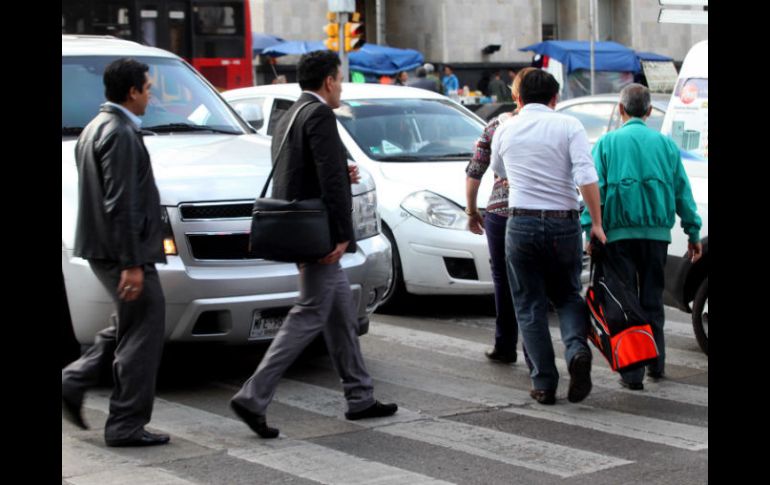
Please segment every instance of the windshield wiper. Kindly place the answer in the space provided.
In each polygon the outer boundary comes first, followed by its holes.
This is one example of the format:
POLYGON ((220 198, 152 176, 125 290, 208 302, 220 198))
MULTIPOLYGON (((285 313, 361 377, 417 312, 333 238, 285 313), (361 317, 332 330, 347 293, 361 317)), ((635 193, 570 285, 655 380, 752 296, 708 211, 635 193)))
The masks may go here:
POLYGON ((239 135, 243 133, 214 128, 207 126, 201 126, 183 123, 172 123, 168 124, 148 127, 143 127, 143 129, 155 132, 174 132, 197 131, 207 131, 226 134, 239 135))
POLYGON ((434 155, 430 155, 430 159, 451 158, 465 157, 469 157, 473 156, 473 153, 469 152, 457 152, 459 153, 440 154, 434 155))
POLYGON ((73 135, 77 136, 78 135, 82 132, 84 128, 82 127, 62 127, 62 135, 73 135))

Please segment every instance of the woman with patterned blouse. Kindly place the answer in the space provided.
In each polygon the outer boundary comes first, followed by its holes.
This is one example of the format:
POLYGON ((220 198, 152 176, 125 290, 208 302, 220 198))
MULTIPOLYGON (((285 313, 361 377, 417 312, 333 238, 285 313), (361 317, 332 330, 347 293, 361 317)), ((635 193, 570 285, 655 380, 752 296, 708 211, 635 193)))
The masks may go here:
MULTIPOLYGON (((491 360, 504 363, 513 363, 517 361, 516 347, 518 339, 518 327, 508 280, 505 258, 505 232, 508 213, 508 187, 507 180, 496 176, 492 192, 484 216, 478 211, 476 201, 480 182, 490 163, 491 147, 492 138, 498 126, 514 116, 516 111, 500 114, 488 124, 476 143, 474 154, 466 169, 466 190, 467 206, 465 211, 469 219, 469 230, 476 234, 483 234, 485 229, 490 254, 492 274, 495 292, 496 322, 495 347, 484 354, 491 360)), ((535 69, 527 67, 519 71, 511 87, 515 97, 518 92, 518 88, 524 76, 535 69)), ((524 348, 524 354, 528 364, 527 354, 524 348)))

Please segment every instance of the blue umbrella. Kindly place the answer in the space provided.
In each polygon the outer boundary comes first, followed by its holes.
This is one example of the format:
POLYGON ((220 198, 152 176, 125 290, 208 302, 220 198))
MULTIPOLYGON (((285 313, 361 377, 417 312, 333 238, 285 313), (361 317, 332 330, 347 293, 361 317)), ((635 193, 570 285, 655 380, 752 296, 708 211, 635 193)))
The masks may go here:
MULTIPOLYGON (((365 73, 381 75, 392 75, 402 71, 407 71, 421 66, 424 61, 422 54, 416 50, 396 48, 367 43, 359 50, 349 54, 350 69, 365 73)), ((313 51, 326 50, 323 41, 308 42, 304 41, 289 41, 271 46, 263 50, 262 54, 275 57, 286 55, 301 55, 313 51)))
POLYGON ((284 39, 270 34, 256 33, 252 33, 252 42, 253 56, 255 57, 262 54, 264 49, 279 43, 284 42, 284 39))

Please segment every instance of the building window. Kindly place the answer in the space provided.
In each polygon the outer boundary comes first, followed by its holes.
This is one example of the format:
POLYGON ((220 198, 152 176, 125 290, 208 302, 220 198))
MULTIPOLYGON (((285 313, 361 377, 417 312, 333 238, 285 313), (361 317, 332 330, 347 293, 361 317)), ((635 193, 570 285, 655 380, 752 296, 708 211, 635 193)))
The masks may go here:
POLYGON ((541 0, 541 13, 542 35, 542 41, 550 40, 554 40, 558 39, 558 25, 557 0, 541 0))

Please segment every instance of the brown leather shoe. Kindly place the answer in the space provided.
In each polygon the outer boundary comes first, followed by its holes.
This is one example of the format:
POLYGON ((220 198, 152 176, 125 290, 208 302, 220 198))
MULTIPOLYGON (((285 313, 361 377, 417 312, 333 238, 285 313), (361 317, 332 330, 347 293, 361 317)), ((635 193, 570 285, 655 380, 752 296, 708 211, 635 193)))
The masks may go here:
POLYGON ((545 405, 554 405, 556 400, 555 395, 555 390, 544 390, 534 389, 530 391, 530 396, 534 399, 539 403, 545 405))

